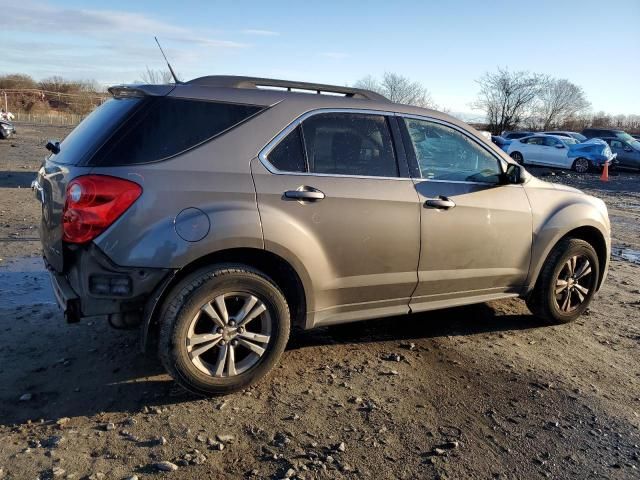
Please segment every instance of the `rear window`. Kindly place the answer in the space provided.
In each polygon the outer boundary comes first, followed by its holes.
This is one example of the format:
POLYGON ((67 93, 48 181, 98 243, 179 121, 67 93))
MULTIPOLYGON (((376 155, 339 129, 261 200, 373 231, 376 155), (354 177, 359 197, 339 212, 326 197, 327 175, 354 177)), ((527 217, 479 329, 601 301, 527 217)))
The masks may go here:
POLYGON ((201 144, 237 125, 263 109, 258 106, 173 98, 174 97, 149 97, 137 108, 126 122, 118 130, 111 140, 106 143, 91 161, 92 165, 126 165, 147 163, 171 157, 201 144))
POLYGON ((93 154, 108 137, 127 117, 141 102, 141 98, 124 98, 118 99, 112 98, 96 109, 75 128, 63 141, 60 146, 60 152, 56 155, 51 155, 50 159, 57 163, 68 164, 77 164, 81 163, 93 154))

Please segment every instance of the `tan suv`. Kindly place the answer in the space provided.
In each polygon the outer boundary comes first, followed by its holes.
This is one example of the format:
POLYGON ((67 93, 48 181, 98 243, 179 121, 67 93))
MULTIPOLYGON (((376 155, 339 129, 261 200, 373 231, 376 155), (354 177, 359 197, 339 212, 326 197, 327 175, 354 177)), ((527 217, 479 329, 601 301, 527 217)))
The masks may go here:
POLYGON ((118 328, 139 327, 144 348, 155 338, 163 365, 182 386, 200 394, 218 394, 244 388, 268 372, 283 353, 292 325, 303 329, 512 297, 524 298, 534 314, 549 322, 570 322, 583 312, 606 276, 610 247, 610 227, 605 203, 574 189, 537 180, 467 125, 440 112, 391 103, 373 92, 341 87, 255 78, 211 76, 176 85, 113 87, 111 98, 84 121, 61 143, 53 141, 46 147, 52 151, 32 185, 42 206, 41 239, 58 300, 69 322, 100 316, 118 328))

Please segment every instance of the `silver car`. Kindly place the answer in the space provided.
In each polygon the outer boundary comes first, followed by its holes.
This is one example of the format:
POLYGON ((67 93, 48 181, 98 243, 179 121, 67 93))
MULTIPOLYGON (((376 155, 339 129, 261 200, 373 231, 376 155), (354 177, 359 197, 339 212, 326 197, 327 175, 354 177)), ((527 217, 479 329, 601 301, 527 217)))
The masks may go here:
POLYGON ((429 310, 512 297, 524 298, 534 314, 548 323, 568 323, 582 314, 606 277, 610 248, 610 226, 605 203, 575 189, 539 181, 471 127, 441 112, 392 103, 374 92, 359 89, 257 78, 211 76, 176 85, 111 87, 112 98, 95 111, 61 142, 49 142, 51 153, 32 184, 42 208, 41 241, 56 295, 69 323, 98 317, 118 328, 139 328, 142 348, 154 344, 167 371, 185 388, 202 395, 220 394, 244 388, 271 371, 284 350, 292 327, 307 329, 379 317, 413 314, 429 310))

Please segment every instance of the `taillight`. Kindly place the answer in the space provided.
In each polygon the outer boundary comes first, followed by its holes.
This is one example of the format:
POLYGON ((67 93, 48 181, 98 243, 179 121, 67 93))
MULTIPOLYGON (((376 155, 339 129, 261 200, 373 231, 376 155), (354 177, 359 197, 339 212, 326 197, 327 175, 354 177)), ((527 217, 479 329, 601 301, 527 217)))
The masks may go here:
POLYGON ((100 175, 87 175, 75 178, 67 185, 65 205, 63 212, 63 240, 72 243, 84 243, 93 239, 105 230, 133 204, 142 193, 142 187, 131 181, 115 177, 100 175))

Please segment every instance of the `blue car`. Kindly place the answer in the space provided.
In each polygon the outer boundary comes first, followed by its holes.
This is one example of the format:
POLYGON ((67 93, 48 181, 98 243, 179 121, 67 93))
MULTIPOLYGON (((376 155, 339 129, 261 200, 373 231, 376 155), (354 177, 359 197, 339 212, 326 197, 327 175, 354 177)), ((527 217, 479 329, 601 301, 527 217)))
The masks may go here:
POLYGON ((512 140, 508 140, 500 136, 498 136, 492 135, 491 138, 492 142, 502 149, 502 150, 506 152, 512 140))

